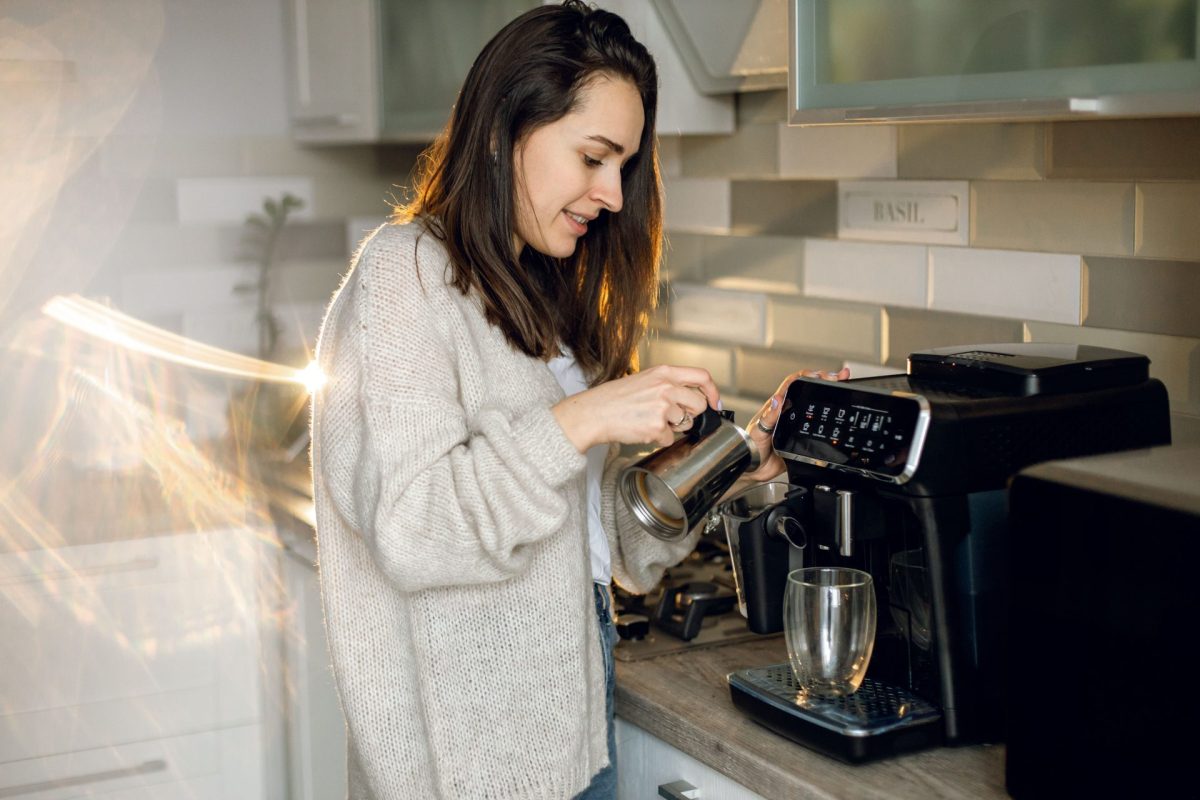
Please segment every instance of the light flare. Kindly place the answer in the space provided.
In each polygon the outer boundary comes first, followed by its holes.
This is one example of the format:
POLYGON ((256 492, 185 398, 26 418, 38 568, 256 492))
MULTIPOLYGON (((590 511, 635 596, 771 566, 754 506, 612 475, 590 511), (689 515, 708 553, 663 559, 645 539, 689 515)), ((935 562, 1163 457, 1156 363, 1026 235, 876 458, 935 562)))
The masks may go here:
POLYGON ((316 381, 318 375, 322 384, 324 377, 314 362, 300 369, 258 359, 211 346, 165 330, 124 314, 100 303, 77 295, 52 297, 42 308, 44 314, 70 327, 123 348, 181 365, 232 376, 276 383, 295 383, 307 387, 316 381))

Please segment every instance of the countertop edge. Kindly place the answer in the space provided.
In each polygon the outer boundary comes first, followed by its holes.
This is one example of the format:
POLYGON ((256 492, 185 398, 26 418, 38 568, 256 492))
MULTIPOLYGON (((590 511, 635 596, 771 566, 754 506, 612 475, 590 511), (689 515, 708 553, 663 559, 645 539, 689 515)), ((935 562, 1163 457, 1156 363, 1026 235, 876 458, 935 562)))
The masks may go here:
POLYGON ((972 745, 934 748, 861 764, 847 764, 805 747, 758 724, 733 704, 727 680, 728 674, 742 668, 779 663, 786 658, 782 637, 764 637, 743 642, 690 650, 633 661, 616 660, 615 712, 618 716, 759 795, 817 800, 896 800, 903 797, 913 800, 1006 800, 1003 745, 972 745))

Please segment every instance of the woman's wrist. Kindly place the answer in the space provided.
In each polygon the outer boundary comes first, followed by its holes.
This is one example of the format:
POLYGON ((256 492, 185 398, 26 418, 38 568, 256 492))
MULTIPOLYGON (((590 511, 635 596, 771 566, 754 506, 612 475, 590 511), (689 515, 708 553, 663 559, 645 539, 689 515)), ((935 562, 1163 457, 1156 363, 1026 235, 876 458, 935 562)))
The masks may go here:
POLYGON ((566 398, 553 406, 551 410, 564 434, 580 453, 585 453, 594 445, 599 443, 599 435, 595 424, 593 415, 589 415, 576 396, 566 398))

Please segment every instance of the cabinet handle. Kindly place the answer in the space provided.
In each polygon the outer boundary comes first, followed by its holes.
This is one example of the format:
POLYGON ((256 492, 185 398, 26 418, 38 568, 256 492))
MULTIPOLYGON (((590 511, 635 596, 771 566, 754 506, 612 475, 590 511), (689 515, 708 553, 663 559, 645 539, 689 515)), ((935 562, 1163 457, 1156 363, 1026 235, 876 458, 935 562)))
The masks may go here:
POLYGON ((293 0, 292 6, 294 23, 295 51, 297 66, 297 91, 300 104, 306 107, 311 101, 311 77, 308 47, 309 42, 307 8, 304 0, 293 0))
POLYGON ((702 800, 701 790, 695 787, 686 781, 680 780, 671 783, 659 785, 658 790, 659 796, 668 800, 702 800))
MULTIPOLYGON (((1040 100, 990 101, 971 101, 956 103, 860 108, 847 109, 844 114, 845 121, 880 122, 896 121, 978 119, 985 120, 996 120, 1030 118, 1040 118, 1048 116, 1073 117, 1094 116, 1102 110, 1099 98, 1081 97, 1072 98, 1040 100)), ((802 121, 799 115, 794 121, 802 121)))
POLYGON ((167 761, 160 759, 155 759, 131 767, 100 771, 79 775, 62 777, 40 782, 0 787, 0 798, 12 797, 59 788, 84 785, 102 781, 114 780, 120 778, 165 771, 167 770, 167 761))
POLYGON ((157 558, 142 557, 123 562, 70 569, 41 572, 31 572, 24 575, 16 576, 0 579, 0 586, 5 586, 25 583, 42 582, 93 577, 114 573, 147 570, 156 568, 159 562, 157 558))
POLYGON ((331 125, 339 127, 350 127, 358 124, 360 119, 357 114, 347 113, 333 113, 335 114, 320 115, 294 118, 293 123, 300 126, 326 126, 331 125))

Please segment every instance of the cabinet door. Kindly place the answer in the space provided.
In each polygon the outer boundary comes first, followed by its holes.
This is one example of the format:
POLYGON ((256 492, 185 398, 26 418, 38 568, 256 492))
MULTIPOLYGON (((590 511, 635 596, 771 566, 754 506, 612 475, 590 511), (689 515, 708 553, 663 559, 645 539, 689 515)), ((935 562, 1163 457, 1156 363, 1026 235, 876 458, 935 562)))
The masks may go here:
POLYGON ((790 30, 789 122, 800 124, 1062 119, 1110 117, 1195 115, 1200 108, 1200 30, 1196 0, 1090 0, 1081 3, 1058 0, 996 0, 986 3, 965 3, 958 0, 866 4, 858 0, 789 0, 792 6, 790 30))
POLYGON ((0 765, 0 797, 33 800, 72 800, 83 797, 102 797, 106 800, 160 800, 182 798, 189 800, 264 800, 268 795, 264 788, 259 726, 251 725, 48 756, 0 765))
POLYGON ((378 37, 377 0, 286 0, 291 86, 290 110, 293 137, 302 142, 346 143, 375 141, 379 135, 378 37))
POLYGON ((658 12, 648 0, 597 0, 596 5, 619 15, 627 22, 633 35, 643 44, 655 59, 660 84, 659 89, 656 127, 658 135, 733 133, 735 126, 734 94, 708 95, 700 93, 692 81, 682 57, 671 40, 658 12))
POLYGON ((640 800, 659 796, 658 787, 682 781, 697 789, 699 800, 766 800, 762 796, 748 789, 721 773, 638 727, 618 718, 616 722, 618 789, 618 800, 640 800))
POLYGON ((502 27, 525 11, 538 5, 537 0, 490 0, 483 4, 476 0, 380 0, 382 119, 382 138, 389 141, 430 141, 443 128, 469 70, 480 50, 502 27))
POLYGON ((287 728, 291 797, 295 800, 317 800, 344 796, 346 784, 346 750, 345 723, 337 695, 328 654, 318 579, 312 557, 289 547, 283 561, 284 586, 287 599, 287 622, 284 645, 288 695, 286 699, 288 719, 287 728))
POLYGON ((0 671, 0 797, 24 794, 13 787, 42 787, 27 790, 79 796, 81 786, 129 787, 206 775, 241 786, 239 796, 260 797, 264 787, 262 718, 264 710, 259 583, 262 532, 244 528, 0 554, 0 639, 6 648, 0 671), (223 774, 236 762, 204 755, 223 748, 221 731, 241 730, 236 777, 223 774), (187 736, 207 731, 213 736, 187 736))

